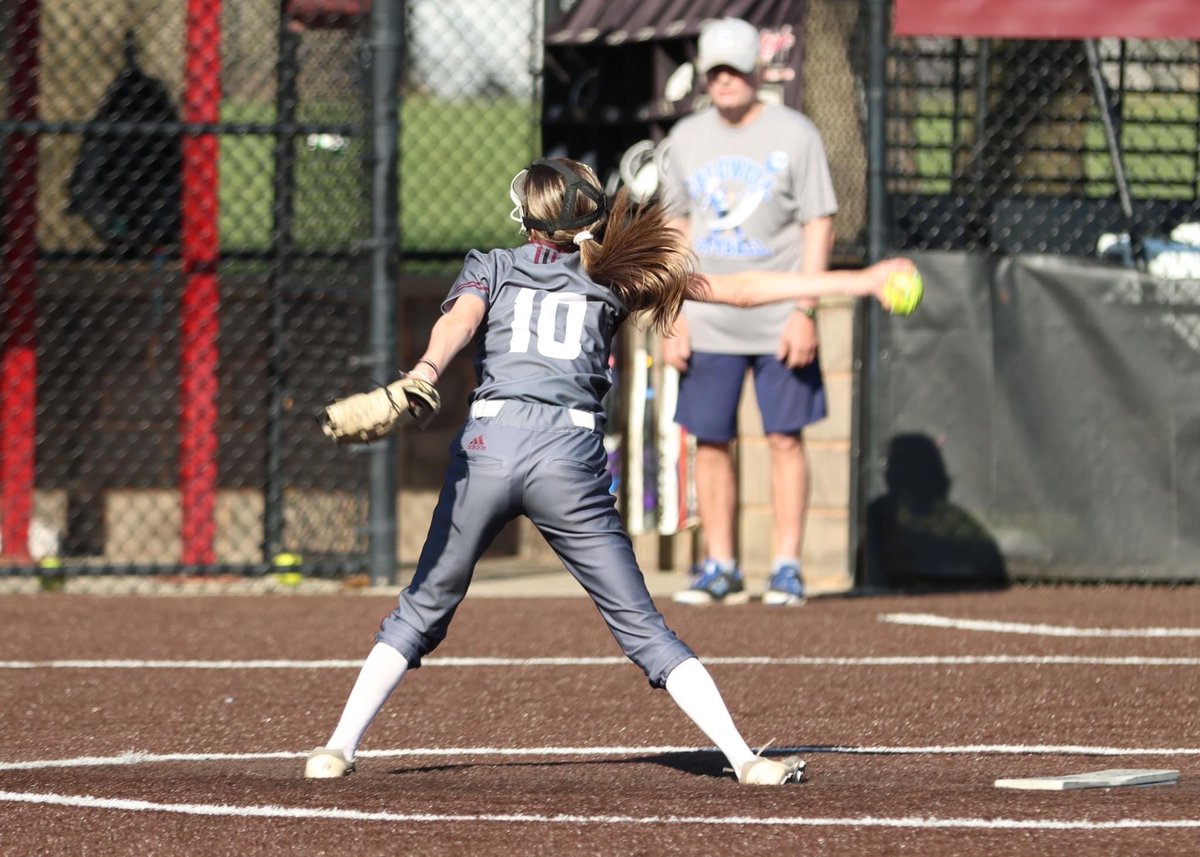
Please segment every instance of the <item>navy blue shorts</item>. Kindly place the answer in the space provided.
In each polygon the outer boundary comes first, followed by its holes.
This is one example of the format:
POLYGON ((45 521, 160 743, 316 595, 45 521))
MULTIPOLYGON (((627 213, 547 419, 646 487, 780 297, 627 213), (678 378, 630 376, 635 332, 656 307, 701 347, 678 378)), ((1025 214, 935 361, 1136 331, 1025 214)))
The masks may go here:
POLYGON ((826 416, 826 400, 819 360, 793 370, 773 355, 737 355, 694 352, 690 358, 688 369, 681 377, 675 421, 683 426, 701 442, 724 443, 737 437, 737 411, 747 368, 753 371, 756 395, 765 432, 769 434, 794 434, 826 416))

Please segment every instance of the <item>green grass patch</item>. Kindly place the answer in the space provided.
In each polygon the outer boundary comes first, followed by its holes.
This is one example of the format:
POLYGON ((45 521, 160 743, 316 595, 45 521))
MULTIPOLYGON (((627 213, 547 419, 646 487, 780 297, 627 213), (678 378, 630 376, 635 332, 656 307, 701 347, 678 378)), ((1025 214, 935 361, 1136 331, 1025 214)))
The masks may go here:
MULTIPOLYGON (((468 249, 511 245, 520 239, 516 226, 509 218, 508 184, 514 174, 536 156, 540 142, 536 112, 529 101, 509 100, 444 102, 411 96, 402 103, 399 192, 401 242, 405 252, 457 253, 468 249)), ((350 250, 369 232, 370 190, 365 138, 352 138, 340 151, 309 147, 302 136, 295 143, 295 202, 293 237, 298 249, 350 250)), ((264 251, 270 247, 274 208, 275 136, 223 135, 220 141, 220 227, 224 249, 264 251)), ((252 105, 226 105, 223 122, 272 122, 273 108, 252 105)), ((321 111, 320 121, 337 122, 363 120, 335 107, 321 111)), ((300 118, 317 121, 316 115, 300 118)))
MULTIPOLYGON (((1124 165, 1134 197, 1151 199, 1194 198, 1200 194, 1197 153, 1200 149, 1200 135, 1197 130, 1197 101, 1195 97, 1175 94, 1129 93, 1125 96, 1124 117, 1121 133, 1124 165)), ((919 103, 916 117, 907 121, 912 141, 905 178, 918 181, 922 193, 939 194, 950 192, 953 178, 954 123, 949 114, 951 105, 948 99, 926 97, 919 103)), ((1102 123, 1098 116, 1086 124, 1083 160, 1089 196, 1104 197, 1114 193, 1114 172, 1102 123)), ((967 145, 971 143, 972 117, 967 115, 960 122, 960 129, 968 133, 967 145)))
POLYGON ((520 240, 518 228, 508 216, 512 207, 508 193, 511 178, 537 155, 540 144, 539 120, 530 102, 513 100, 441 102, 428 99, 408 98, 402 108, 401 182, 400 199, 403 242, 406 249, 440 251, 507 246, 520 240))

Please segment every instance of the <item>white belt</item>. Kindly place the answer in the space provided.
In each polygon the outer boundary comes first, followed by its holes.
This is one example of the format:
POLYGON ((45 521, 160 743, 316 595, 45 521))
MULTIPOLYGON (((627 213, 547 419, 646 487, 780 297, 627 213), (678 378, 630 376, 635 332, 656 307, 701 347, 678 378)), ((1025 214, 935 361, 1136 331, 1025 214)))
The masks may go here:
MULTIPOLYGON (((494 417, 500 414, 507 401, 501 400, 477 400, 470 405, 470 418, 475 419, 490 417, 494 417)), ((564 408, 573 424, 578 427, 594 430, 596 426, 595 415, 591 413, 577 409, 569 408, 564 408)))

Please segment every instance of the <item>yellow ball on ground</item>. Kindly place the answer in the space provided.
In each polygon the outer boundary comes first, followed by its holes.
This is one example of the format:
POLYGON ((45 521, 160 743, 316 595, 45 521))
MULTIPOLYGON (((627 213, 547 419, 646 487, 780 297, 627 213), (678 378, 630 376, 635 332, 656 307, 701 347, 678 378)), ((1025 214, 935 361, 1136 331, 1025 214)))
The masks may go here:
POLYGON ((303 572, 298 570, 303 563, 303 557, 297 553, 283 552, 273 557, 273 565, 277 570, 272 576, 277 585, 292 587, 300 585, 304 580, 303 572))
POLYGON ((919 271, 915 269, 910 272, 898 271, 890 275, 884 289, 884 296, 890 307, 891 314, 899 315, 908 315, 914 311, 921 301, 923 294, 923 284, 919 271))

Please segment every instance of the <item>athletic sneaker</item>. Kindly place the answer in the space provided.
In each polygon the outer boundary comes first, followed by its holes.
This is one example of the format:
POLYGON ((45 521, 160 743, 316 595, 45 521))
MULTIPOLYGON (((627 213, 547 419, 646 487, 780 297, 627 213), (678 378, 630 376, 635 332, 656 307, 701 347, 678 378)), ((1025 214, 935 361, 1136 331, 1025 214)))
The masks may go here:
POLYGON ((695 605, 704 605, 718 602, 730 604, 745 604, 749 599, 749 594, 745 592, 743 576, 740 570, 735 567, 732 571, 724 571, 716 561, 709 559, 699 566, 692 567, 693 579, 688 589, 675 593, 672 598, 676 603, 695 605))
POLYGON ((306 778, 337 778, 349 775, 355 770, 355 764, 347 759, 344 752, 340 749, 327 747, 316 747, 307 757, 304 774, 306 778))
POLYGON ((767 591, 763 595, 763 604, 777 606, 791 606, 803 604, 805 600, 805 590, 799 566, 789 564, 781 566, 774 571, 770 578, 767 591))
POLYGON ((788 783, 798 783, 802 780, 806 763, 797 756, 790 756, 776 760, 759 756, 743 765, 738 774, 739 783, 751 785, 782 785, 788 783))

